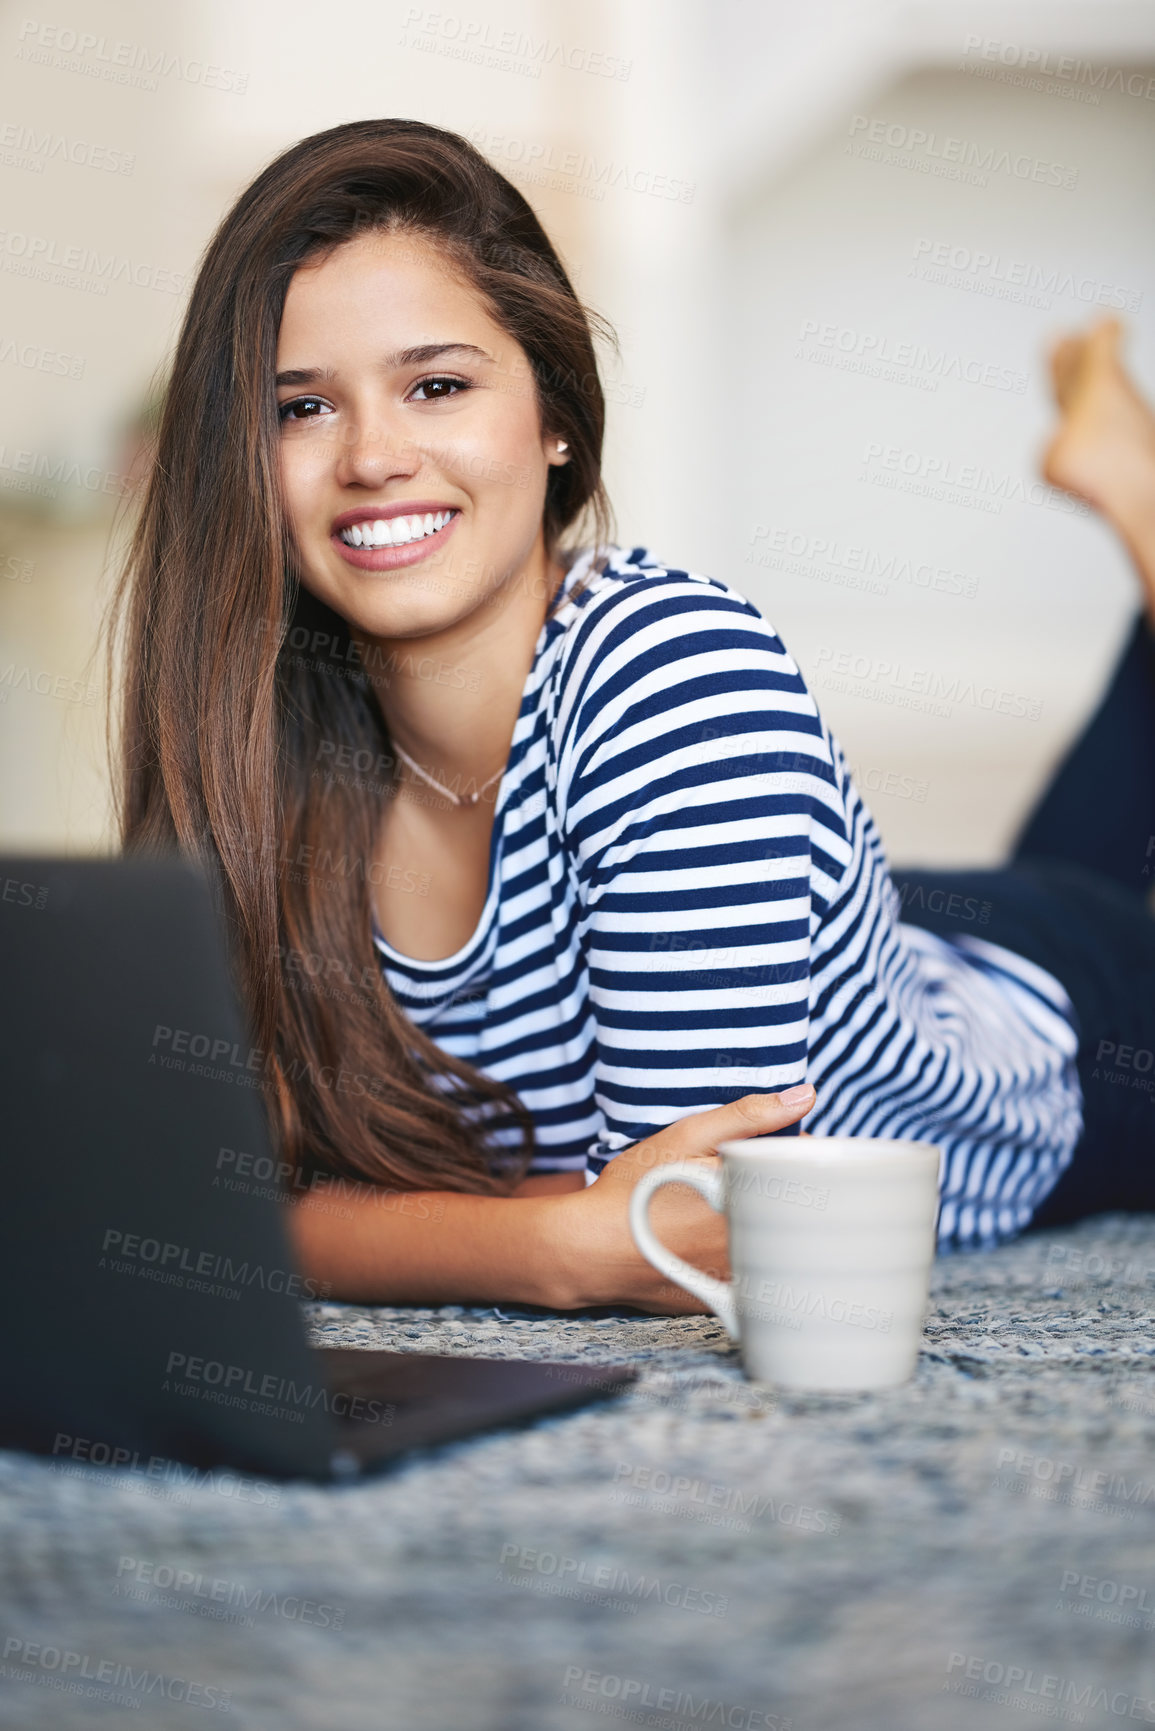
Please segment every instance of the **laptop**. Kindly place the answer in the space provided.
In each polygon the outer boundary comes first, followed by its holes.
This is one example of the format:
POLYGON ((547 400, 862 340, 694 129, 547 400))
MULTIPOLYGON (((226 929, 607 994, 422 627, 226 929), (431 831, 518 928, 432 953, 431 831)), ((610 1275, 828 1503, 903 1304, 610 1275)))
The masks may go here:
POLYGON ((8 856, 0 859, 0 1135, 4 1151, 0 1241, 0 1281, 7 1323, 0 1348, 0 1445, 116 1465, 156 1458, 280 1477, 341 1478, 410 1451, 621 1392, 637 1374, 631 1365, 592 1366, 309 1347, 301 1301, 324 1296, 296 1267, 259 1087, 259 1063, 232 984, 226 944, 206 876, 181 859, 74 860, 8 856))

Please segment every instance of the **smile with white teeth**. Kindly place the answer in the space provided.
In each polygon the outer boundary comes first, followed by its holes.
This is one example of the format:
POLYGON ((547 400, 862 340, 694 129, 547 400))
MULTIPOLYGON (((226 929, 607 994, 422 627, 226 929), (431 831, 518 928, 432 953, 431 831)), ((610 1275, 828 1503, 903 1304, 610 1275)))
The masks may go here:
POLYGON ((423 515, 399 516, 389 519, 368 520, 342 529, 339 533, 340 539, 347 545, 364 548, 376 548, 405 545, 422 539, 440 530, 458 513, 453 510, 444 510, 423 515))

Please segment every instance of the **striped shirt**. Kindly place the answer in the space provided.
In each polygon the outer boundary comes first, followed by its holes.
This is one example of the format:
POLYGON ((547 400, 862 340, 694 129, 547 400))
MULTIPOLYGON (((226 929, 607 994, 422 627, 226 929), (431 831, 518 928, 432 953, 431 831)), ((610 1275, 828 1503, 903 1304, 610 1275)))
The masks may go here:
POLYGON ((812 1134, 911 1138, 944 1148, 940 1248, 989 1245, 1020 1231, 1070 1160, 1082 1128, 1073 1009, 1062 985, 1036 965, 975 935, 947 939, 903 923, 879 833, 795 663, 756 607, 724 582, 660 564, 645 548, 614 548, 599 573, 588 550, 570 563, 556 612, 541 628, 495 805, 487 900, 476 932, 456 954, 430 963, 405 957, 374 933, 386 979, 402 1008, 443 1049, 510 1085, 533 1115, 538 1150, 531 1171, 600 1171, 617 1152, 690 1113, 809 1079, 818 1100, 804 1127, 812 1134))

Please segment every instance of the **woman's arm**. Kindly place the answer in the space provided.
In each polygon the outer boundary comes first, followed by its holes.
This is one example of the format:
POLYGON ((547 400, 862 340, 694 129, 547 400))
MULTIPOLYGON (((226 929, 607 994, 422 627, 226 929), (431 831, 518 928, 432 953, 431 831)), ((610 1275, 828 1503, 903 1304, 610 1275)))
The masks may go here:
POLYGON ((561 1307, 565 1288, 559 1277, 564 1247, 557 1244, 556 1200, 552 1197, 496 1198, 438 1192, 398 1193, 364 1184, 353 1193, 346 1185, 339 1204, 326 1201, 323 1194, 311 1194, 291 1205, 290 1224, 299 1263, 306 1277, 340 1300, 367 1303, 436 1304, 459 1302, 516 1302, 561 1307))
POLYGON ((571 1172, 540 1173, 524 1179, 511 1194, 515 1197, 523 1197, 580 1191, 585 1188, 585 1172, 571 1172))
POLYGON ((685 1113, 706 1109, 745 1093, 783 1089, 805 1079, 810 1061, 812 943, 825 909, 836 901, 852 850, 832 747, 800 672, 769 624, 737 593, 678 572, 659 570, 650 582, 624 586, 587 625, 580 657, 559 698, 558 821, 579 903, 575 930, 587 971, 595 1032, 592 1085, 603 1128, 587 1157, 595 1170, 685 1113))
MULTIPOLYGON (((636 1250, 628 1226, 628 1206, 633 1187, 654 1164, 683 1159, 712 1159, 719 1141, 768 1134, 798 1120, 813 1107, 813 1090, 790 1102, 775 1095, 749 1095, 719 1108, 690 1115, 619 1155, 596 1182, 577 1191, 493 1198, 438 1192, 399 1193, 364 1185, 356 1195, 344 1187, 339 1204, 314 1191, 290 1206, 290 1227, 304 1276, 327 1287, 336 1299, 367 1303, 530 1303, 560 1310, 621 1302, 661 1313, 694 1313, 704 1308, 680 1288, 670 1285, 636 1250)), ((728 1274, 725 1220, 688 1188, 670 1186, 653 1200, 654 1229, 678 1254, 722 1278, 728 1274)))

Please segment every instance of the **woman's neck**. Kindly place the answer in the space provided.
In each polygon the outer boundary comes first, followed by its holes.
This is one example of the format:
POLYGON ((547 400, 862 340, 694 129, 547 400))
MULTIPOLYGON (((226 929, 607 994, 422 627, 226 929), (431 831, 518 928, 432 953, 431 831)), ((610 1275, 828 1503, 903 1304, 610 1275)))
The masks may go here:
POLYGON ((460 620, 438 633, 410 638, 377 638, 355 633, 375 687, 390 736, 425 771, 453 790, 473 791, 505 766, 536 645, 551 603, 566 573, 559 561, 546 559, 542 558, 523 568, 460 620))

